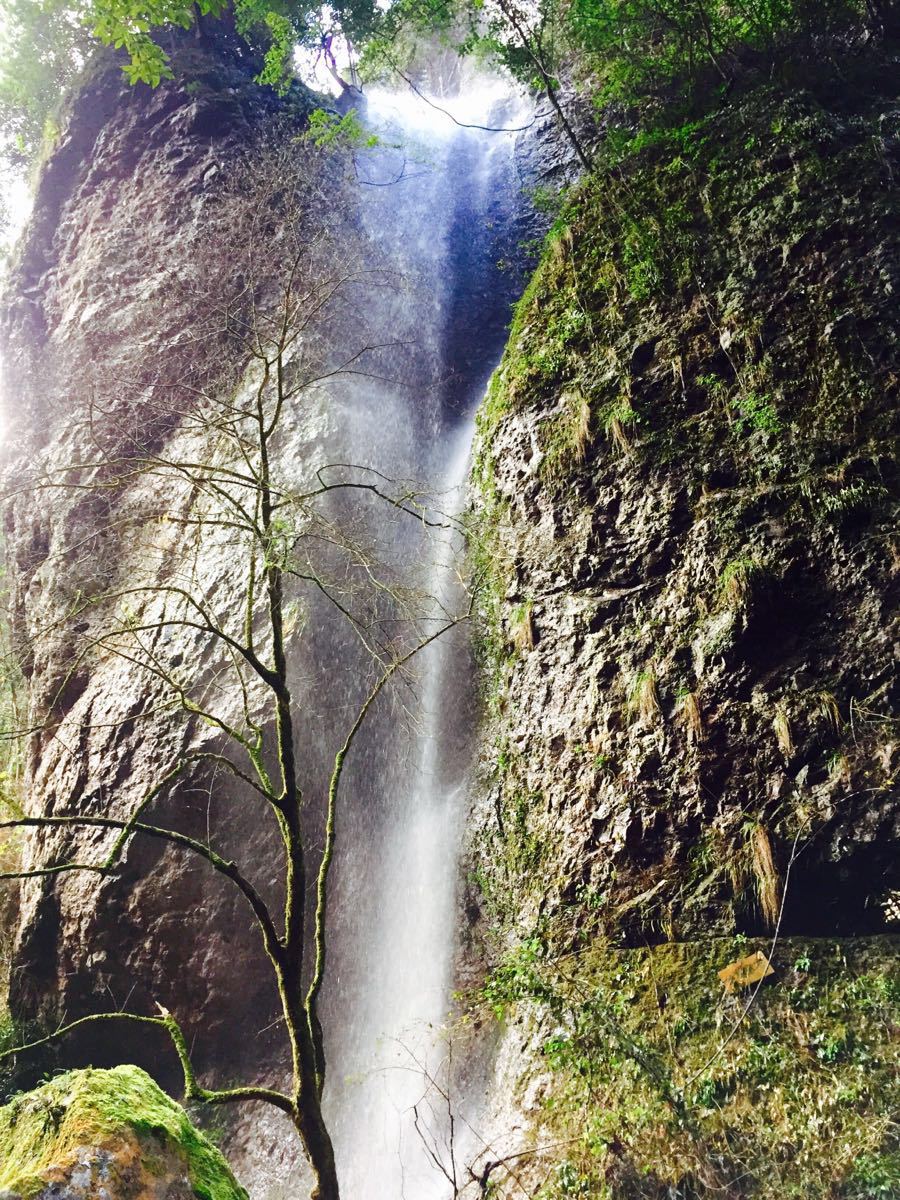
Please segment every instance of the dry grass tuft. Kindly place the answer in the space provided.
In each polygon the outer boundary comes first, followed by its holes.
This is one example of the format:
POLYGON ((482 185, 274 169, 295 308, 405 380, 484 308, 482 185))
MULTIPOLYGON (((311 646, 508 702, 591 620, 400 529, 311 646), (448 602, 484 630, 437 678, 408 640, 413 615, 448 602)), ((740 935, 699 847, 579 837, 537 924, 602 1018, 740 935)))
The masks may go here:
POLYGON ((514 613, 511 624, 511 640, 514 647, 521 652, 529 652, 534 649, 536 639, 532 611, 532 603, 526 602, 514 613))
POLYGON ((773 726, 779 746, 785 755, 791 755, 794 750, 794 745, 788 716, 786 710, 781 706, 777 706, 773 720, 773 726))
POLYGON ((844 723, 837 700, 831 692, 821 691, 818 695, 818 706, 820 711, 836 733, 840 731, 844 723))
POLYGON ((630 455, 632 447, 631 442, 619 417, 613 415, 606 424, 606 431, 608 436, 613 444, 620 452, 624 456, 630 455))
POLYGON ((579 394, 573 401, 572 409, 570 453, 572 462, 578 464, 585 461, 591 442, 591 408, 589 402, 584 396, 579 394))
POLYGON ((720 591, 726 605, 733 610, 745 609, 751 598, 754 578, 761 572, 760 564, 753 558, 740 558, 727 563, 721 573, 719 583, 720 591))
POLYGON ((648 723, 655 721, 661 714, 655 671, 652 666, 636 675, 628 696, 627 707, 628 716, 632 719, 636 718, 648 723))
POLYGON ((836 753, 829 759, 829 777, 833 782, 842 781, 848 783, 851 781, 852 776, 850 760, 846 753, 836 753))
POLYGON ((541 467, 544 477, 557 482, 566 481, 573 471, 587 460, 592 443, 592 414, 589 400, 578 390, 564 395, 561 411, 553 420, 547 422, 542 435, 542 445, 545 455, 541 467))
POLYGON ((777 922, 780 909, 781 889, 780 880, 774 858, 770 836, 763 825, 758 824, 753 827, 751 834, 751 860, 760 910, 768 928, 773 929, 777 922))
POLYGON ((691 692, 682 695, 678 702, 678 708, 679 714, 685 726, 687 735, 687 741, 689 745, 697 744, 702 740, 704 728, 703 720, 701 711, 696 693, 691 692))

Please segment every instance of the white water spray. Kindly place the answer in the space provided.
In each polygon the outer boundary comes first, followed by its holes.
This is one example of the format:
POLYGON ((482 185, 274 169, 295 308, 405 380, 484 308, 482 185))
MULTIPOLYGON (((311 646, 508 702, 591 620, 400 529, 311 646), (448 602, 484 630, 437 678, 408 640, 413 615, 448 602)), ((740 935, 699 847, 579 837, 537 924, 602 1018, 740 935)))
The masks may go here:
MULTIPOLYGON (((376 862, 363 863, 369 831, 357 819, 344 869, 353 862, 373 895, 362 921, 340 933, 342 960, 362 968, 345 1003, 331 1008, 332 1066, 328 1110, 335 1133, 342 1195, 349 1200, 440 1200, 452 1191, 443 1171, 453 1172, 447 1110, 433 1082, 442 1079, 446 1047, 440 1034, 450 1011, 457 919, 457 878, 471 736, 471 675, 466 632, 453 631, 423 653, 418 664, 418 732, 412 744, 398 736, 393 771, 400 792, 392 798, 376 862)), ((505 82, 493 79, 430 102, 414 93, 376 92, 368 101, 367 117, 396 148, 380 155, 372 165, 363 211, 369 234, 411 284, 395 321, 414 336, 419 369, 433 370, 436 385, 429 402, 414 394, 408 420, 420 429, 411 465, 447 497, 443 508, 452 519, 462 506, 475 409, 502 345, 510 288, 504 285, 496 259, 521 198, 514 162, 515 135, 464 127, 474 124, 516 128, 525 122, 505 82), (397 179, 385 189, 370 184, 397 179)), ((436 546, 427 588, 437 611, 459 608, 460 537, 445 535, 436 546)))
MULTIPOLYGON (((472 678, 467 631, 460 627, 429 647, 417 658, 411 722, 385 712, 363 732, 345 772, 329 910, 329 959, 323 1001, 328 1074, 325 1095, 326 1117, 334 1138, 343 1200, 443 1200, 454 1191, 443 1171, 452 1168, 447 1110, 429 1081, 441 1077, 456 947, 458 866, 472 736, 472 678)), ((451 529, 463 499, 475 409, 501 352, 516 282, 500 261, 515 253, 522 191, 515 164, 516 132, 489 132, 472 126, 517 130, 527 124, 530 110, 505 81, 469 79, 449 95, 376 90, 366 96, 365 120, 379 134, 379 147, 357 159, 361 221, 375 255, 398 283, 362 299, 367 324, 382 347, 372 378, 344 380, 329 391, 329 418, 338 429, 342 458, 401 477, 425 481, 438 494, 449 525, 431 537, 393 522, 393 558, 410 560, 432 607, 432 619, 459 606, 461 537, 451 529)), ((278 1200, 303 1194, 303 1168, 281 1146, 267 1162, 264 1151, 239 1155, 254 1200, 278 1200)), ((345 698, 338 693, 326 703, 339 728, 345 698)), ((339 663, 328 684, 339 693, 348 669, 339 663)), ((265 1146, 265 1115, 246 1141, 265 1146)))

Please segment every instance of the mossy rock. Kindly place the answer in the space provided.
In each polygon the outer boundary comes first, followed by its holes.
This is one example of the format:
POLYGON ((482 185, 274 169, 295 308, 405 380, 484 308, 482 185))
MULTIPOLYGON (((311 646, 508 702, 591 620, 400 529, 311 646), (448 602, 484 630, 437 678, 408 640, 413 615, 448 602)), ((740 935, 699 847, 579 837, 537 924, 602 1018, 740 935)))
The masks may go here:
POLYGON ((222 1155, 193 1126, 182 1108, 165 1094, 146 1073, 134 1066, 121 1066, 111 1070, 81 1070, 62 1075, 34 1091, 21 1095, 0 1110, 0 1194, 7 1200, 53 1197, 57 1200, 83 1200, 101 1195, 112 1200, 246 1200, 246 1192, 235 1180, 222 1155))
POLYGON ((900 938, 888 935, 870 938, 802 939, 722 939, 619 950, 604 944, 554 959, 534 940, 509 956, 489 980, 484 995, 520 1041, 530 1038, 531 1054, 518 1088, 529 1096, 532 1144, 565 1147, 539 1200, 588 1195, 603 1200, 706 1200, 726 1196, 733 1200, 891 1200, 900 1196, 900 1141, 895 1120, 900 1098, 896 1067, 900 1009, 900 938), (759 950, 770 960, 774 972, 758 984, 727 991, 719 971, 759 950))

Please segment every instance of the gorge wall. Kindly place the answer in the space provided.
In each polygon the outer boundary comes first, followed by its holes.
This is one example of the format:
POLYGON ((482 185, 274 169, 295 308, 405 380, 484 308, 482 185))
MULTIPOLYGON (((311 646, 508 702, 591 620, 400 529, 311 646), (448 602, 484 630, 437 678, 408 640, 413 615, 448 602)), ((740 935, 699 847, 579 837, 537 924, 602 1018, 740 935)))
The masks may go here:
POLYGON ((485 1122, 505 1154, 536 1146, 535 1159, 491 1155, 502 1194, 657 1196, 893 1196, 896 1147, 881 1089, 892 1095, 890 1024, 897 1005, 896 546, 898 107, 875 54, 809 73, 805 90, 766 85, 734 97, 716 112, 608 146, 595 177, 572 193, 548 239, 541 265, 517 310, 505 356, 480 413, 474 465, 475 561, 491 578, 479 630, 487 708, 484 781, 469 848, 470 894, 493 965, 477 1020, 504 1020, 485 1122), (725 991, 716 971, 759 948, 777 969, 754 998, 725 991))
MULTIPOLYGON (((108 614, 91 613, 91 597, 141 577, 147 548, 141 533, 184 504, 177 490, 143 478, 103 488, 104 462, 129 455, 139 436, 160 448, 173 446, 173 392, 214 378, 222 336, 189 340, 196 303, 190 276, 205 259, 215 223, 212 215, 229 171, 277 113, 305 112, 302 96, 284 105, 252 84, 249 66, 225 43, 216 52, 189 44, 183 51, 194 80, 191 88, 129 89, 115 61, 101 62, 78 96, 40 177, 32 220, 14 266, 5 317, 8 440, 12 497, 4 515, 15 650, 20 654, 30 698, 26 804, 34 811, 127 814, 152 782, 162 759, 177 752, 191 734, 155 709, 159 694, 122 659, 88 649, 108 614), (76 478, 67 471, 75 463, 86 464, 76 478)), ((60 1012, 100 1007, 103 994, 120 1006, 133 987, 139 1004, 171 998, 166 980, 180 979, 190 993, 189 1007, 205 1027, 227 1034, 238 1014, 228 1006, 229 955, 217 938, 233 939, 234 953, 252 955, 250 928, 231 897, 168 852, 152 852, 114 881, 75 875, 25 885, 10 992, 14 1009, 54 1021, 60 1012), (196 940, 181 935, 191 914, 200 916, 196 940)), ((96 838, 46 833, 32 845, 29 861, 44 862, 96 846, 96 838)), ((194 779, 171 802, 170 815, 186 811, 189 827, 204 828, 206 806, 194 779)), ((147 1066, 166 1054, 162 1046, 129 1045, 128 1054, 147 1066)), ((208 555, 206 587, 236 587, 208 555)), ((202 673, 204 653, 200 639, 183 648, 202 673)), ((119 1052, 111 1041, 91 1050, 100 1060, 115 1060, 119 1052)), ((263 1007, 273 1000, 256 993, 252 971, 246 986, 263 1007)))
MULTIPOLYGON (((897 209, 900 134, 891 49, 873 45, 836 75, 831 64, 788 93, 773 84, 738 92, 712 114, 603 151, 596 172, 560 205, 539 266, 516 311, 505 356, 481 407, 472 474, 471 562, 482 587, 476 643, 483 689, 479 763, 460 887, 458 981, 463 993, 446 1100, 460 1133, 433 1171, 434 1195, 571 1197, 890 1197, 899 1193, 893 1064, 897 1023, 896 567, 897 209), (724 991, 718 970, 761 948, 776 970, 754 993, 724 991)), ((160 571, 173 559, 190 495, 144 478, 106 488, 95 454, 125 458, 139 440, 172 457, 194 446, 173 414, 173 391, 234 384, 226 335, 200 320, 211 289, 241 287, 239 265, 218 251, 236 173, 277 123, 289 147, 313 101, 298 89, 283 102, 251 83, 255 66, 230 42, 183 47, 185 79, 154 91, 125 88, 114 63, 89 80, 39 182, 35 215, 14 269, 5 322, 11 477, 29 480, 4 515, 15 644, 23 652, 30 700, 26 803, 34 812, 130 814, 168 757, 217 739, 158 710, 159 692, 116 655, 83 655, 104 619, 85 600, 147 571, 148 528, 160 571)), ((178 1010, 208 1078, 279 1066, 275 999, 249 922, 226 890, 170 853, 134 847, 117 876, 29 880, 23 889, 11 984, 13 1010, 44 1021, 112 1006, 178 1010)), ((281 462, 299 478, 323 448, 394 445, 389 470, 406 471, 418 444, 434 439, 433 472, 497 354, 515 278, 493 268, 523 234, 518 221, 468 186, 455 223, 474 276, 442 281, 450 323, 420 288, 385 310, 395 337, 413 330, 427 358, 404 377, 415 411, 371 388, 316 403, 288 427, 281 462)), ((364 847, 338 881, 347 912, 359 903, 374 929, 387 894, 370 886, 397 798, 419 767, 391 709, 377 717, 356 775, 364 847)), ((255 863, 254 882, 277 898, 276 841, 246 815, 248 797, 199 770, 179 783, 158 815, 255 863)), ((335 711, 343 718, 365 692, 366 665, 347 637, 329 632, 316 655, 302 660, 304 696, 334 696, 334 661, 354 683, 301 734, 315 796, 324 790, 335 711)), ((296 1194, 300 1169, 278 1123, 255 1110, 225 1138, 254 1198, 296 1194)), ((342 243, 376 271, 355 172, 329 165, 314 182, 342 243)), ((69 1063, 136 1061, 172 1089, 179 1083, 166 1045, 112 1034, 67 1045, 69 1063)), ((193 566, 204 593, 226 608, 240 595, 224 540, 197 546, 193 566)), ((335 1026, 381 960, 377 945, 339 959, 331 1011, 335 1026)), ((458 766, 476 729, 466 679, 437 689, 458 766)), ((528 158, 533 133, 509 191, 568 171, 560 141, 528 158)), ((40 834, 25 851, 30 865, 99 849, 94 837, 40 834)), ((329 336, 378 341, 358 293, 329 336)), ((410 216, 385 254, 406 254, 437 236, 410 216)), ((213 671, 201 638, 183 635, 176 652, 200 674, 213 671)), ((378 1162, 356 1124, 355 1180, 378 1162)), ((442 153, 461 179, 472 163, 463 144, 442 153)), ((402 541, 398 556, 424 562, 423 542, 402 541)))

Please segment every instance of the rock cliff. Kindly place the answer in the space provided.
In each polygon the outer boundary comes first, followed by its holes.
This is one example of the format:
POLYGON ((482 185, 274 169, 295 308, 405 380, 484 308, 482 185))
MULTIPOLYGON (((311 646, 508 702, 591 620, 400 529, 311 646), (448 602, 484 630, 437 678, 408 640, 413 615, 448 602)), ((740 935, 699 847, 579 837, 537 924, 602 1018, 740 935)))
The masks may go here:
POLYGON ((495 965, 483 995, 512 1025, 497 1051, 492 1131, 518 1126, 516 1149, 557 1141, 569 1148, 495 1170, 512 1196, 523 1180, 553 1179, 550 1195, 786 1195, 870 1195, 893 1152, 891 1136, 864 1137, 885 1118, 878 1089, 843 1087, 864 1117, 853 1135, 834 1114, 804 1132, 766 1107, 769 1093, 788 1106, 840 1104, 804 1076, 804 1059, 863 1062, 888 1085, 890 1051, 849 998, 838 1024, 832 956, 889 1021, 896 1012, 896 941, 864 940, 897 929, 896 646, 897 227, 898 107, 877 52, 842 74, 810 71, 807 90, 747 89, 710 114, 608 145, 596 176, 572 193, 556 221, 534 280, 519 305, 506 354, 481 411, 474 471, 476 565, 490 577, 480 632, 486 703, 485 783, 470 844, 470 895, 495 965), (779 963, 779 982, 765 985, 747 1022, 715 971, 758 948, 779 963), (760 1127, 741 1113, 746 1098, 769 1114, 760 1127), (502 1095, 518 1094, 523 1109, 495 1108, 502 1095), (824 1186, 812 1163, 829 1154, 824 1186), (766 1043, 782 1060, 754 1061, 766 1043), (655 1141, 654 1127, 670 1131, 668 1150, 655 1141), (787 1144, 803 1148, 789 1166, 787 1144))
MULTIPOLYGON (((4 514, 14 639, 29 693, 26 806, 32 813, 128 814, 153 783, 162 765, 204 734, 160 711, 161 688, 123 656, 100 652, 95 638, 111 612, 97 610, 91 599, 165 571, 180 537, 168 517, 181 513, 187 497, 172 480, 131 476, 120 468, 138 445, 178 457, 179 424, 191 399, 228 364, 227 332, 209 322, 211 269, 222 295, 236 285, 239 269, 218 240, 223 199, 238 168, 271 134, 273 122, 287 121, 297 133, 310 99, 299 90, 282 101, 253 81, 254 65, 225 39, 211 44, 188 42, 180 50, 179 80, 154 90, 128 87, 115 60, 101 57, 70 104, 69 115, 41 173, 33 216, 8 288, 4 322, 9 437, 6 476, 12 496, 4 514)), ((264 971, 253 971, 255 944, 245 915, 229 891, 171 847, 136 848, 115 879, 76 873, 24 884, 10 995, 14 1010, 53 1022, 57 1014, 133 1003, 145 1010, 179 992, 199 1025, 230 1042, 248 1004, 265 1011, 274 1000, 264 971), (231 987, 235 961, 248 964, 242 988, 231 987)), ((223 817, 236 795, 219 781, 210 802, 209 781, 194 772, 168 800, 164 816, 197 833, 223 819, 225 844, 262 840, 258 856, 263 881, 276 870, 264 836, 223 817)), ((98 853, 96 834, 42 831, 29 846, 29 864, 98 853)), ((103 1040, 88 1049, 95 1065, 113 1065, 124 1054, 167 1075, 165 1046, 103 1040)), ((208 538, 198 569, 207 595, 242 586, 228 575, 230 559, 208 538)), ((201 636, 184 635, 180 652, 199 678, 211 661, 201 636)))

